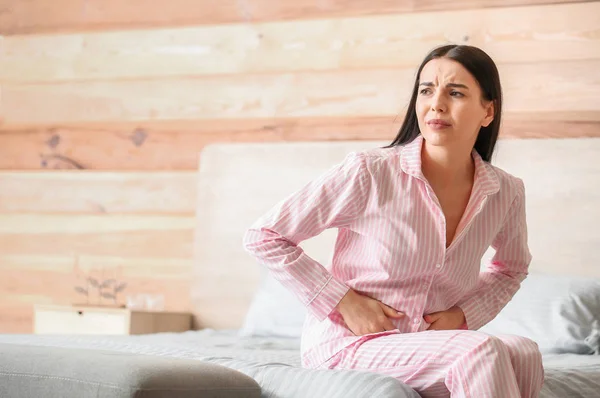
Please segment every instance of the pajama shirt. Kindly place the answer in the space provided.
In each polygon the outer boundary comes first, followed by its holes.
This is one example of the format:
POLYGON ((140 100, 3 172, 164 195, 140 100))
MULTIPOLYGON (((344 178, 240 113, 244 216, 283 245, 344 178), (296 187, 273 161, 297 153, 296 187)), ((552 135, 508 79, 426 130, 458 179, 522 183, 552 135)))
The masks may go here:
POLYGON ((392 148, 376 148, 348 154, 344 160, 277 204, 250 227, 244 237, 244 248, 306 306, 309 312, 303 329, 301 348, 302 364, 306 368, 357 369, 389 374, 410 385, 424 396, 491 397, 535 397, 541 388, 543 372, 539 350, 534 342, 517 336, 489 336, 476 330, 493 319, 515 294, 528 272, 531 256, 527 243, 524 184, 521 180, 484 161, 476 151, 472 151, 475 168, 471 196, 452 241, 447 248, 445 217, 435 193, 422 173, 421 154, 424 139, 420 135, 410 143, 392 148), (407 315, 399 319, 391 319, 395 330, 358 336, 352 333, 335 307, 350 289, 377 300, 407 315), (331 265, 320 264, 301 248, 298 244, 330 228, 338 229, 331 265), (467 330, 429 331, 423 316, 459 306, 465 314, 467 330), (484 271, 480 271, 481 259, 491 244, 496 252, 484 271))

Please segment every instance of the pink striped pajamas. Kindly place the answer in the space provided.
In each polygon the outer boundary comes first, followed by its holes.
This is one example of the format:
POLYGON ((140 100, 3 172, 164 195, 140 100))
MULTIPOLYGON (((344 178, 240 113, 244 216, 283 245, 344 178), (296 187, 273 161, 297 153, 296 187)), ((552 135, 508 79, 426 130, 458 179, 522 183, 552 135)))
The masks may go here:
POLYGON ((421 172, 421 148, 424 140, 420 136, 403 147, 375 149, 349 154, 345 160, 279 203, 250 227, 244 238, 244 247, 309 309, 302 337, 302 363, 306 368, 359 369, 392 375, 411 386, 423 396, 490 397, 537 397, 543 382, 543 370, 539 351, 535 342, 516 336, 491 337, 476 330, 493 319, 515 294, 527 273, 531 257, 527 244, 524 185, 521 180, 487 163, 474 150, 475 177, 471 196, 452 243, 447 249, 445 219, 436 196, 421 172), (335 308, 349 288, 382 302, 407 315, 400 319, 392 319, 395 330, 361 336, 354 335, 346 326, 341 315, 335 308), (331 265, 325 268, 304 252, 299 243, 329 228, 338 228, 338 233, 331 265), (429 331, 423 316, 459 305, 465 314, 468 330, 429 331), (496 253, 485 271, 480 271, 481 258, 491 244, 496 253))

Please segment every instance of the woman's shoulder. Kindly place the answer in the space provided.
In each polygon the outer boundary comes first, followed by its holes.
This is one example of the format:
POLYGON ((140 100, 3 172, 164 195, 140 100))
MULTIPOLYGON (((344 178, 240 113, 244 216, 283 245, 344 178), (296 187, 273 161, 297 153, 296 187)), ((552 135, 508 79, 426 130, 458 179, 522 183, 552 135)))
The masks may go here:
POLYGON ((498 179, 498 182, 500 186, 499 188, 501 192, 510 193, 513 197, 518 195, 523 197, 525 193, 525 188, 523 179, 499 167, 494 165, 488 164, 498 179))
POLYGON ((392 167, 393 169, 399 162, 399 154, 400 152, 398 147, 376 147, 374 148, 369 148, 362 150, 352 152, 348 154, 347 159, 361 162, 370 170, 377 170, 383 167, 386 168, 392 167))

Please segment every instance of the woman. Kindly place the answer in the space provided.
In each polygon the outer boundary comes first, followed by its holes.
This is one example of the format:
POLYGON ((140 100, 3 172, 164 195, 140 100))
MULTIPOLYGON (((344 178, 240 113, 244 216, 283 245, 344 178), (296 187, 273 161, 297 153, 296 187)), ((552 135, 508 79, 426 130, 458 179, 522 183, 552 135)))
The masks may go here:
POLYGON ((490 164, 501 121, 502 97, 498 71, 493 61, 479 48, 449 44, 431 51, 419 68, 407 114, 397 137, 390 146, 349 154, 343 162, 274 207, 247 231, 243 246, 306 305, 309 311, 302 337, 302 364, 307 368, 354 369, 384 373, 405 382, 424 397, 538 397, 544 374, 539 349, 533 341, 517 336, 492 336, 475 331, 493 319, 514 295, 528 272, 531 257, 527 244, 524 182, 490 164), (331 269, 323 268, 297 245, 329 228, 339 228, 331 269), (484 273, 480 271, 480 260, 490 245, 497 251, 484 273))

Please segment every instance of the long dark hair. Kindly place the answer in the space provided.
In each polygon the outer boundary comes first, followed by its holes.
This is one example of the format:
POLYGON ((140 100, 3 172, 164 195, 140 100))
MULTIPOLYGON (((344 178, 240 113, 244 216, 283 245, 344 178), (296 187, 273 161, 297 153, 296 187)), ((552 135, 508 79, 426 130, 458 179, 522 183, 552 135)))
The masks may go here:
POLYGON ((418 69, 410 102, 402 125, 397 136, 387 148, 405 144, 414 140, 420 133, 415 109, 419 86, 420 74, 425 65, 432 59, 444 57, 458 62, 470 72, 478 82, 485 100, 494 102, 494 120, 486 127, 481 127, 476 140, 474 147, 484 161, 490 162, 498 136, 501 121, 502 101, 502 92, 498 70, 493 60, 482 50, 474 46, 460 45, 445 45, 432 50, 425 58, 418 69))

